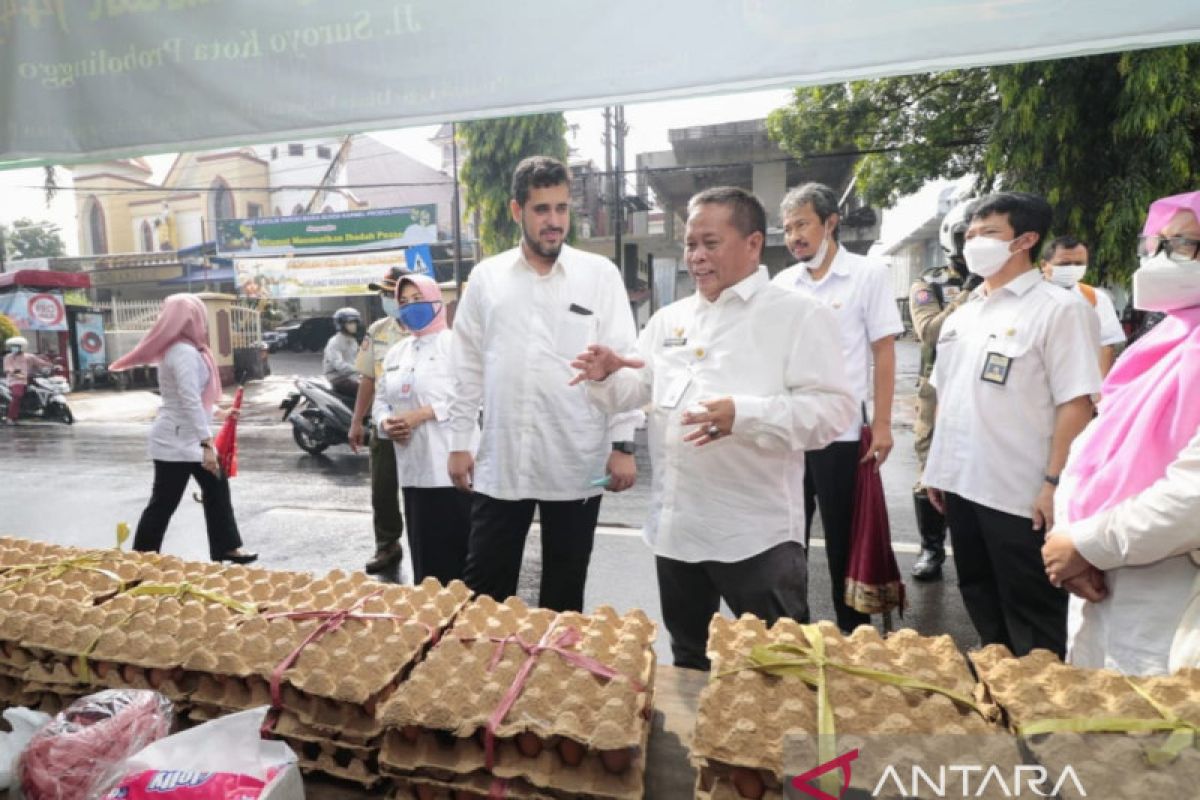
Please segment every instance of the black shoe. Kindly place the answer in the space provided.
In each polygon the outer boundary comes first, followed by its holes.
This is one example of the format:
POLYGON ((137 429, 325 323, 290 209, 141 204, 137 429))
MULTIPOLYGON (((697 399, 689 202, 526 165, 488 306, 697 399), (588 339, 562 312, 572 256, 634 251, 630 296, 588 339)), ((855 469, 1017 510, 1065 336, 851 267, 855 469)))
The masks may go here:
POLYGON ((378 574, 399 562, 403 557, 403 549, 401 544, 397 542, 392 544, 377 548, 375 555, 365 566, 365 571, 369 574, 378 574))
POLYGON ((256 561, 260 556, 256 553, 243 551, 239 550, 231 551, 221 555, 215 560, 225 562, 225 561, 238 564, 248 564, 256 561))
POLYGON ((911 570, 912 577, 917 581, 930 582, 940 580, 942 576, 942 568, 945 558, 944 552, 924 549, 911 570))

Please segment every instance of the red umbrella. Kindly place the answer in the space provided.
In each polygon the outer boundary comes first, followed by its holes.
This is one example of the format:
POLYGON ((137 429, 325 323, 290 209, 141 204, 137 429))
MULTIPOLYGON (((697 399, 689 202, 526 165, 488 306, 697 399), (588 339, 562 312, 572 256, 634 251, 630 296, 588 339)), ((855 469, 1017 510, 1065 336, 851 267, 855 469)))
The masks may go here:
POLYGON ((889 613, 893 609, 903 610, 906 603, 905 588, 891 544, 889 521, 881 478, 874 459, 861 460, 871 452, 872 442, 870 427, 864 423, 860 440, 860 463, 857 471, 851 530, 851 550, 847 571, 844 601, 851 607, 865 614, 889 613))
POLYGON ((244 389, 240 386, 235 395, 232 406, 215 440, 214 445, 218 455, 218 463, 222 474, 226 477, 233 477, 237 475, 237 425, 243 398, 244 389))

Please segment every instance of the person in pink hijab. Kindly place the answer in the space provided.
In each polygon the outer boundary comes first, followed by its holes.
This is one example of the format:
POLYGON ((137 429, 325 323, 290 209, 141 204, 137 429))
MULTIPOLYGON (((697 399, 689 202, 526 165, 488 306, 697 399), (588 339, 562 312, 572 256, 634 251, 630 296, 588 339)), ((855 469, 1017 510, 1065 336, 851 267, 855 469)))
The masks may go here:
MULTIPOLYGON (((380 434, 394 443, 398 482, 403 495, 405 514, 408 520, 414 584, 432 576, 444 584, 462 578, 466 562, 472 502, 472 496, 455 489, 447 469, 451 439, 449 413, 454 387, 450 356, 452 333, 447 326, 446 311, 438 283, 423 275, 406 275, 397 283, 395 317, 410 334, 391 347, 385 357, 372 412, 380 434)), ((472 456, 478 444, 478 429, 471 447, 472 456)))
POLYGON ((167 526, 185 491, 189 478, 195 478, 201 489, 211 560, 247 563, 257 560, 257 554, 245 552, 232 508, 228 479, 220 471, 210 426, 214 405, 221 396, 221 384, 216 364, 208 344, 207 311, 201 299, 188 293, 168 296, 156 322, 134 349, 111 364, 109 370, 120 371, 139 365, 156 365, 162 404, 151 427, 148 450, 156 469, 151 497, 139 520, 133 547, 140 551, 160 551, 167 526))
POLYGON ((1133 275, 1133 304, 1141 310, 1165 312, 1165 319, 1122 354, 1104 382, 1097 417, 1074 442, 1058 494, 1058 525, 1047 536, 1042 555, 1051 581, 1070 590, 1068 661, 1081 666, 1109 668, 1135 675, 1163 674, 1182 666, 1200 666, 1200 540, 1200 191, 1163 198, 1151 204, 1139 245, 1140 268, 1133 275))

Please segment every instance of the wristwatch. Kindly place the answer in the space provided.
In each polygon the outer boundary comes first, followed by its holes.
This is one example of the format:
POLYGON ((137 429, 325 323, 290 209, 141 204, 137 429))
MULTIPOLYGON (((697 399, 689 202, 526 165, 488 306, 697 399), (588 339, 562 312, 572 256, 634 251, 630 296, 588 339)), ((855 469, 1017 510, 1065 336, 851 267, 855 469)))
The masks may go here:
POLYGON ((1044 482, 1049 484, 1052 486, 1057 487, 1060 482, 1060 476, 1057 475, 1053 476, 1046 474, 1044 476, 1044 482))
POLYGON ((619 452, 630 455, 635 455, 637 447, 635 441, 621 441, 612 443, 612 450, 615 452, 619 452))

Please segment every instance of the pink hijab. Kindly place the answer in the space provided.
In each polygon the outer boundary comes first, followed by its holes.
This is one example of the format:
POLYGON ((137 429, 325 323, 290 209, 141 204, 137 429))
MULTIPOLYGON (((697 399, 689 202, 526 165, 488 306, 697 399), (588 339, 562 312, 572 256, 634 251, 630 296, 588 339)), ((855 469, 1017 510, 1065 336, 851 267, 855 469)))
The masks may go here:
POLYGON ((115 371, 125 370, 137 365, 158 363, 172 345, 179 341, 185 341, 196 347, 209 370, 209 380, 202 393, 202 402, 207 411, 211 411, 221 394, 220 378, 212 353, 208 346, 207 313, 203 302, 193 294, 181 293, 168 296, 155 323, 134 349, 111 364, 108 369, 115 371))
POLYGON ((396 285, 395 296, 399 302, 405 282, 411 283, 417 287, 423 301, 441 303, 436 315, 429 325, 418 331, 410 331, 414 336, 422 337, 441 332, 447 328, 445 307, 440 287, 434 280, 425 275, 404 275, 396 285))
MULTIPOLYGON (((1095 431, 1068 465, 1068 472, 1077 477, 1079 487, 1068 503, 1071 519, 1083 520, 1143 491, 1165 475, 1168 467, 1200 429, 1200 305, 1169 312, 1166 318, 1124 352, 1104 382, 1095 431)), ((1200 191, 1160 199, 1151 205, 1142 234, 1156 235, 1179 210, 1189 210, 1200 219, 1200 191)))

